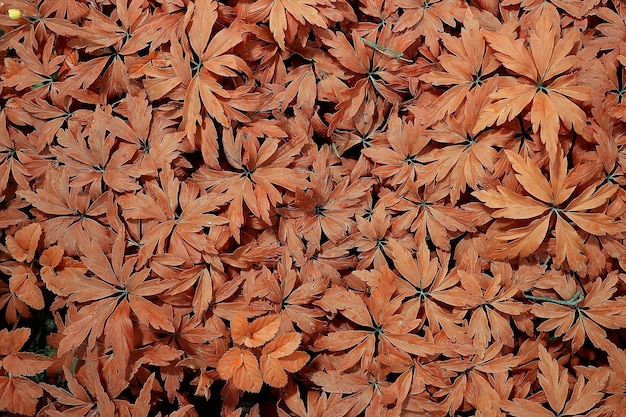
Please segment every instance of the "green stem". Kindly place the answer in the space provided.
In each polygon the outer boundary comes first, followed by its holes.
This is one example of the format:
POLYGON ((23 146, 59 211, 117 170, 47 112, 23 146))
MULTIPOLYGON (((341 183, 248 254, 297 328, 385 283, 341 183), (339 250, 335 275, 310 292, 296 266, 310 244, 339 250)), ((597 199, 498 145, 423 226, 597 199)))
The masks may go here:
POLYGON ((576 306, 584 299, 584 295, 580 291, 576 291, 572 297, 568 300, 561 300, 548 297, 535 296, 531 295, 524 291, 525 298, 534 301, 545 302, 549 302, 560 305, 571 306, 576 306))
POLYGON ((400 60, 411 63, 413 63, 413 61, 404 57, 404 54, 378 44, 367 39, 363 37, 359 38, 369 46, 381 53, 392 58, 400 60))

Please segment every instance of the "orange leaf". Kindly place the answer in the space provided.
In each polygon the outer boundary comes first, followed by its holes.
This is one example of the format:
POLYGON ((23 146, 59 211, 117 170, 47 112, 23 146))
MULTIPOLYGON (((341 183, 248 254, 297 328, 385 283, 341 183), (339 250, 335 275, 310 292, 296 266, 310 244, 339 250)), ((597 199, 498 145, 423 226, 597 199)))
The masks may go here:
POLYGON ((33 416, 37 413, 37 404, 39 399, 43 394, 43 390, 34 382, 28 379, 21 377, 10 377, 2 376, 0 379, 0 411, 8 411, 11 413, 33 416))
POLYGON ((302 335, 296 332, 292 332, 287 334, 280 336, 264 347, 260 362, 264 380, 269 385, 277 388, 284 387, 288 381, 288 377, 285 371, 296 372, 302 368, 309 360, 309 355, 304 352, 295 352, 301 341, 302 335))
POLYGON ((237 387, 245 391, 252 392, 259 392, 262 386, 263 381, 257 358, 250 351, 244 350, 242 354, 243 363, 241 368, 236 372, 233 378, 233 381, 237 387))
POLYGON ((221 378, 225 380, 232 379, 237 388, 250 392, 259 392, 263 384, 263 380, 259 366, 258 360, 254 354, 248 350, 242 349, 238 347, 234 347, 224 354, 218 363, 217 370, 221 378))
POLYGON ((2 329, 0 332, 0 355, 4 356, 16 353, 19 351, 29 338, 31 333, 31 329, 26 327, 22 328, 19 328, 13 331, 9 331, 8 329, 2 329))
POLYGON ((576 382, 572 391, 571 397, 564 410, 564 414, 569 415, 583 414, 594 407, 604 396, 602 391, 608 379, 608 373, 594 373, 586 384, 584 378, 581 374, 576 382))
POLYGON ((9 236, 7 237, 6 242, 7 249, 14 259, 20 262, 25 262, 29 263, 33 260, 42 232, 41 226, 37 223, 33 223, 16 232, 13 237, 9 236))
POLYGON ((2 362, 2 367, 9 373, 13 375, 20 375, 27 376, 34 375, 43 371, 49 367, 54 362, 44 356, 32 353, 24 352, 12 354, 5 357, 2 362))
POLYGON ((302 337, 300 333, 295 332, 291 332, 280 336, 271 342, 266 345, 263 349, 262 354, 265 355, 270 355, 276 358, 281 358, 287 356, 292 353, 297 349, 300 344, 302 337))
POLYGON ((244 313, 241 312, 236 314, 231 323, 231 335, 235 344, 244 345, 251 348, 262 346, 269 341, 274 338, 280 326, 280 317, 273 315, 264 316, 256 319, 251 323, 249 323, 244 313))
POLYGON ((310 357, 307 353, 300 351, 296 351, 291 354, 281 358, 279 358, 279 362, 286 371, 294 373, 300 370, 309 361, 310 357))
POLYGON ((9 288, 18 298, 32 308, 38 310, 43 309, 45 305, 41 289, 37 285, 37 279, 31 269, 21 265, 20 265, 13 270, 13 273, 9 280, 9 288))
POLYGON ((304 352, 297 351, 283 358, 276 358, 270 355, 263 355, 260 362, 264 380, 269 385, 276 388, 280 388, 286 386, 288 381, 288 377, 286 371, 291 372, 296 372, 302 368, 310 359, 309 355, 304 352))
MULTIPOLYGON (((522 186, 534 197, 546 203, 551 204, 556 197, 550 184, 540 170, 531 160, 522 158, 521 156, 513 152, 507 150, 505 153, 511 163, 513 168, 516 172, 515 176, 522 186)), ((556 180, 556 178, 551 178, 552 180, 556 180)), ((570 193, 574 190, 571 188, 570 193)), ((562 201, 557 202, 561 203, 562 201)))
POLYGON ((537 377, 541 386, 543 389, 550 405, 550 407, 558 413, 562 413, 568 394, 568 373, 565 368, 559 373, 559 364, 546 350, 543 346, 539 346, 539 365, 540 373, 537 377))
POLYGON ((209 42, 210 37, 214 24, 217 19, 218 14, 217 12, 218 2, 207 0, 200 0, 193 3, 194 9, 194 14, 191 26, 188 33, 191 46, 194 52, 199 56, 201 56, 209 42))
POLYGON ((288 380, 287 374, 281 365, 280 360, 269 355, 263 355, 260 362, 263 378, 266 383, 271 386, 278 388, 283 387, 287 384, 288 380))
POLYGON ((50 247, 43 251, 40 256, 39 262, 42 267, 48 267, 52 269, 56 268, 61 262, 64 254, 63 248, 57 245, 50 247))
POLYGON ((196 291, 195 291, 192 305, 194 306, 194 313, 201 316, 207 311, 213 298, 213 285, 211 275, 208 268, 204 268, 200 273, 198 277, 198 281, 196 291))

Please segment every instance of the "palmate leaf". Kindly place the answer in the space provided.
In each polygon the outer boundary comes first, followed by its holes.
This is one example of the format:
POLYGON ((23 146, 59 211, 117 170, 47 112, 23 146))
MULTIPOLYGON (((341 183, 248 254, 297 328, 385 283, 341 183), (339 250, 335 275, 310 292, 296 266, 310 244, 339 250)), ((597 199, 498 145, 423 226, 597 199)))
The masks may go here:
POLYGON ((89 239, 92 235, 100 246, 108 251, 110 247, 110 229, 102 224, 109 202, 109 192, 100 193, 96 192, 90 193, 80 187, 70 187, 70 178, 67 167, 56 167, 48 166, 45 170, 45 182, 34 191, 26 190, 17 192, 18 195, 29 203, 37 210, 38 222, 42 227, 44 236, 44 245, 48 246, 55 243, 60 244, 67 255, 74 255, 78 254, 76 241, 80 236, 89 239))
POLYGON ((263 348, 262 355, 260 359, 260 363, 264 381, 270 386, 278 388, 283 387, 287 384, 288 380, 287 372, 297 372, 311 359, 307 353, 295 350, 300 346, 302 335, 295 332, 291 332, 278 337, 263 348))
POLYGON ((329 53, 336 58, 341 65, 352 72, 358 74, 367 74, 370 69, 370 61, 373 54, 372 50, 366 47, 364 42, 360 36, 355 32, 351 33, 353 46, 342 31, 336 32, 328 30, 321 33, 321 38, 326 45, 330 48, 329 53))
POLYGON ((392 347, 405 357, 410 355, 421 356, 427 356, 434 353, 435 346, 424 338, 413 333, 421 325, 421 320, 415 317, 416 310, 412 308, 402 309, 404 295, 395 296, 397 278, 388 267, 384 266, 378 270, 353 272, 357 277, 367 283, 370 288, 370 296, 361 298, 355 295, 350 296, 350 300, 344 297, 341 314, 360 327, 353 330, 351 328, 334 331, 317 340, 314 345, 314 350, 327 350, 331 352, 346 353, 340 357, 335 366, 337 370, 344 371, 352 367, 360 361, 361 369, 366 369, 374 362, 376 357, 392 347))
POLYGON ((383 25, 379 31, 373 31, 363 36, 356 30, 352 31, 350 41, 342 31, 322 30, 317 32, 322 42, 330 48, 329 54, 336 58, 339 65, 332 71, 339 76, 343 71, 342 67, 348 70, 354 76, 348 81, 349 89, 334 89, 338 100, 337 110, 329 119, 328 133, 330 134, 337 128, 352 124, 359 114, 368 109, 368 104, 380 97, 390 104, 402 102, 402 94, 410 92, 411 80, 430 70, 430 65, 423 60, 413 61, 405 57, 404 52, 417 41, 413 30, 400 33, 393 32, 392 25, 383 25))
POLYGON ((214 33, 215 25, 217 18, 217 2, 210 0, 201 0, 194 4, 192 20, 187 33, 190 45, 177 39, 171 39, 172 67, 181 83, 186 86, 186 92, 183 104, 182 128, 190 138, 194 136, 197 126, 202 124, 203 119, 201 110, 204 108, 221 126, 229 126, 230 122, 221 103, 221 98, 226 99, 230 98, 230 94, 222 85, 221 81, 223 77, 236 77, 238 73, 245 73, 248 77, 252 76, 250 69, 244 60, 237 56, 226 53, 243 40, 244 27, 231 26, 214 33))
POLYGON ((277 271, 273 274, 265 267, 257 279, 258 288, 264 288, 263 292, 267 292, 266 298, 276 306, 281 305, 278 313, 281 319, 279 334, 294 332, 298 330, 306 334, 314 334, 323 324, 322 318, 326 314, 319 308, 312 304, 320 298, 327 287, 319 282, 324 280, 316 276, 312 268, 304 267, 299 271, 293 265, 292 260, 285 247, 282 256, 282 260, 277 271))
POLYGON ((206 236, 202 229, 227 224, 227 219, 212 213, 235 196, 231 192, 226 192, 219 194, 202 192, 196 184, 179 181, 170 168, 160 172, 159 180, 147 181, 142 191, 135 194, 126 194, 118 199, 122 212, 123 217, 128 220, 139 220, 147 222, 150 227, 146 228, 141 238, 138 262, 138 266, 144 266, 155 251, 160 254, 170 252, 184 259, 199 260, 200 254, 208 244, 206 236))
POLYGON ((448 86, 433 103, 429 119, 425 121, 425 125, 429 126, 442 119, 448 114, 453 113, 461 104, 471 89, 481 87, 483 83, 500 65, 493 55, 492 50, 488 47, 482 34, 483 30, 470 8, 467 8, 464 19, 460 37, 452 36, 446 33, 441 35, 446 52, 439 55, 438 59, 441 70, 430 71, 420 77, 420 79, 436 86, 448 86))
MULTIPOLYGON (((284 218, 294 219, 294 226, 307 242, 306 253, 314 253, 320 249, 322 233, 334 243, 339 244, 357 226, 354 217, 364 214, 366 200, 373 183, 373 179, 366 177, 354 178, 357 172, 337 174, 334 169, 338 159, 334 158, 330 146, 324 146, 317 152, 310 177, 311 182, 306 191, 296 190, 295 199, 287 209, 277 209, 278 213, 284 218)), ((297 249, 289 247, 292 252, 297 249)))
POLYGON ((480 300, 478 305, 471 310, 468 330, 474 346, 481 351, 486 350, 492 340, 510 347, 515 345, 515 334, 510 324, 510 317, 520 316, 529 311, 530 307, 511 299, 519 290, 516 286, 502 285, 503 278, 501 274, 503 271, 498 269, 498 265, 494 265, 493 278, 489 276, 458 269, 457 272, 465 289, 474 296, 478 296, 480 300), (479 308, 486 305, 491 308, 479 308))
POLYGON ((231 335, 235 343, 241 345, 251 348, 259 347, 272 340, 278 331, 280 324, 280 317, 271 315, 265 316, 256 319, 251 323, 248 322, 244 313, 240 312, 231 320, 231 335))
POLYGON ((618 280, 616 274, 610 274, 604 279, 598 279, 587 286, 587 295, 578 299, 572 298, 576 302, 573 306, 562 303, 557 303, 541 299, 544 303, 533 305, 532 312, 536 316, 546 320, 536 327, 540 331, 554 331, 555 335, 567 341, 571 340, 572 348, 576 350, 580 349, 587 339, 598 348, 605 349, 608 344, 606 329, 611 329, 626 326, 626 319, 619 314, 626 306, 626 300, 622 297, 613 298, 618 280))
POLYGON ((393 261, 399 274, 396 284, 399 292, 405 299, 403 308, 410 310, 424 310, 430 329, 433 333, 442 331, 452 340, 462 337, 466 330, 458 326, 463 320, 462 315, 455 311, 452 312, 441 306, 445 304, 452 306, 461 307, 479 302, 479 298, 455 285, 461 280, 457 274, 448 274, 446 258, 431 257, 431 253, 424 241, 421 242, 415 255, 405 248, 391 240, 388 245, 389 256, 393 261))
POLYGON ((71 186, 88 186, 101 193, 103 184, 113 190, 121 193, 140 189, 141 187, 137 182, 138 178, 149 173, 148 169, 144 169, 134 163, 137 148, 125 143, 120 143, 107 133, 104 111, 97 109, 88 128, 80 132, 62 129, 56 133, 58 146, 54 146, 51 150, 53 155, 67 166, 72 177, 71 186))
POLYGON ((227 210, 230 232, 236 240, 240 241, 240 229, 244 222, 244 206, 267 224, 271 224, 270 210, 284 200, 279 187, 293 192, 305 189, 308 184, 306 170, 288 168, 293 159, 306 144, 302 137, 287 142, 278 138, 286 135, 283 129, 270 121, 262 121, 252 122, 247 126, 240 128, 236 133, 231 129, 224 129, 222 140, 227 163, 237 171, 214 169, 204 166, 197 171, 193 177, 195 183, 213 193, 221 194, 226 193, 232 198, 227 210))
POLYGON ((35 382, 23 377, 38 374, 53 364, 52 360, 40 355, 20 351, 29 338, 31 332, 30 328, 19 328, 12 331, 6 329, 0 330, 0 369, 4 373, 0 377, 0 412, 7 411, 11 413, 30 415, 35 415, 39 398, 43 395, 43 390, 35 382))
POLYGON ((123 141, 131 145, 136 151, 133 162, 140 167, 142 175, 158 176, 158 170, 166 170, 180 153, 180 143, 185 135, 184 132, 179 132, 175 130, 173 121, 156 115, 144 91, 135 96, 127 96, 122 104, 114 110, 121 116, 114 115, 110 112, 95 112, 94 120, 101 124, 123 141), (128 119, 127 123, 123 118, 128 119))
POLYGON ((173 324, 162 308, 146 298, 162 293, 172 285, 168 282, 149 278, 150 270, 136 268, 137 258, 127 259, 124 254, 126 247, 124 229, 118 235, 113 246, 111 258, 107 257, 100 247, 88 240, 80 240, 83 255, 80 260, 95 276, 89 277, 82 275, 73 276, 74 282, 61 281, 64 277, 59 275, 47 277, 54 280, 54 287, 59 289, 62 295, 90 302, 79 309, 71 322, 67 323, 63 333, 63 337, 59 344, 58 354, 62 355, 77 348, 88 338, 88 347, 94 347, 97 339, 104 335, 105 346, 113 348, 112 366, 120 372, 127 372, 131 349, 134 347, 135 320, 131 313, 132 312, 140 324, 169 332, 174 332, 173 324))
POLYGON ((516 398, 511 401, 506 401, 502 404, 502 408, 513 416, 518 417, 528 416, 529 411, 538 416, 551 417, 569 415, 582 415, 594 407, 604 396, 602 390, 607 383, 608 373, 604 372, 595 373, 587 380, 583 375, 579 376, 569 395, 570 388, 568 370, 560 367, 558 361, 540 344, 538 348, 539 360, 539 374, 537 378, 547 400, 547 404, 543 405, 535 401, 521 398, 516 398))
MULTIPOLYGON (((5 80, 3 85, 14 87, 19 91, 24 90, 40 83, 42 87, 45 86, 42 90, 47 90, 51 88, 54 73, 56 75, 62 63, 66 59, 66 55, 58 55, 53 53, 53 48, 54 42, 52 37, 47 41, 42 54, 38 57, 34 51, 21 44, 16 44, 15 49, 21 61, 21 65, 17 65, 15 73, 6 73, 4 76, 5 80)), ((32 96, 36 89, 30 93, 32 96)))
POLYGON ((466 95, 464 104, 452 115, 430 127, 425 133, 434 142, 440 143, 440 148, 432 150, 427 157, 422 157, 417 160, 430 162, 426 167, 427 173, 427 183, 435 179, 439 182, 449 181, 451 190, 449 196, 452 204, 456 204, 458 200, 468 187, 472 189, 477 189, 479 185, 490 182, 498 157, 498 147, 504 147, 511 140, 513 132, 505 128, 487 130, 476 134, 472 134, 472 128, 477 117, 488 104, 490 93, 496 90, 498 85, 498 77, 487 80, 480 88, 474 88, 466 95))
POLYGON ((371 159, 377 166, 371 172, 395 186, 402 185, 409 188, 415 181, 426 182, 433 177, 424 159, 424 153, 431 140, 429 136, 424 131, 422 126, 416 122, 412 123, 406 122, 399 117, 395 109, 387 118, 388 127, 386 136, 388 143, 380 146, 372 146, 363 150, 363 155, 371 159))
POLYGON ((337 0, 306 0, 302 1, 288 0, 263 0, 254 2, 254 5, 247 10, 247 20, 257 22, 267 19, 269 20, 269 28, 277 44, 282 50, 286 50, 286 32, 290 32, 287 35, 289 41, 293 41, 293 34, 298 31, 290 26, 297 22, 299 25, 314 25, 318 27, 328 28, 327 19, 324 15, 323 8, 333 7, 337 0))
POLYGON ((550 162, 550 176, 548 180, 537 166, 529 159, 507 150, 505 152, 515 172, 516 179, 530 196, 522 195, 506 187, 499 186, 495 189, 475 191, 472 194, 485 203, 487 207, 496 210, 491 214, 500 220, 496 220, 488 232, 495 242, 504 242, 504 246, 492 250, 496 257, 526 256, 534 252, 544 241, 547 233, 553 227, 556 240, 555 262, 560 265, 566 260, 571 268, 582 273, 586 270, 586 258, 583 253, 583 241, 576 228, 593 235, 600 236, 620 234, 622 226, 614 219, 601 212, 589 212, 606 204, 617 192, 618 185, 606 184, 600 187, 591 185, 572 199, 576 185, 567 171, 567 160, 559 150, 550 162), (533 220, 525 224, 509 221, 503 219, 522 220, 533 220))
POLYGON ((584 132, 587 116, 575 101, 587 102, 590 98, 590 87, 578 84, 577 75, 574 70, 577 59, 576 55, 571 53, 580 38, 580 32, 574 29, 561 31, 557 16, 544 12, 534 24, 533 30, 527 39, 514 39, 504 33, 492 32, 484 32, 484 37, 495 52, 495 57, 510 71, 518 77, 503 77, 500 88, 490 96, 493 100, 481 113, 472 132, 477 133, 488 126, 499 125, 511 120, 521 113, 530 105, 530 115, 533 131, 538 132, 551 158, 555 158, 557 150, 560 146, 558 136, 561 120, 567 129, 573 129, 579 133, 584 132))
POLYGON ((424 36, 424 43, 430 49, 434 55, 439 55, 440 49, 438 40, 444 31, 444 24, 448 26, 455 26, 457 21, 461 21, 465 13, 466 4, 458 0, 440 0, 430 1, 420 0, 416 1, 412 0, 397 0, 394 4, 402 9, 403 13, 398 20, 395 31, 400 32, 405 31, 412 28, 416 29, 416 35, 420 36, 424 36))
POLYGON ((252 352, 245 348, 233 347, 223 355, 218 364, 217 370, 221 378, 225 380, 232 379, 235 385, 239 389, 250 392, 259 392, 263 384, 263 379, 258 360, 252 352))

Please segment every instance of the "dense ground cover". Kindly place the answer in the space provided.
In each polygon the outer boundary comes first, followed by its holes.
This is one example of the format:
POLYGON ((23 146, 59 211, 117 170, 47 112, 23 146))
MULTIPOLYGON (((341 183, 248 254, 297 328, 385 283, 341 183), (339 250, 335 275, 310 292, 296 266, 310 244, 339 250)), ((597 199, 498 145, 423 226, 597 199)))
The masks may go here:
POLYGON ((430 1, 260 0, 221 2, 210 0, 47 0, 3 2, 0 9, 0 230, 0 414, 34 416, 319 416, 617 416, 626 409, 626 222, 626 73, 626 9, 619 0, 430 1))

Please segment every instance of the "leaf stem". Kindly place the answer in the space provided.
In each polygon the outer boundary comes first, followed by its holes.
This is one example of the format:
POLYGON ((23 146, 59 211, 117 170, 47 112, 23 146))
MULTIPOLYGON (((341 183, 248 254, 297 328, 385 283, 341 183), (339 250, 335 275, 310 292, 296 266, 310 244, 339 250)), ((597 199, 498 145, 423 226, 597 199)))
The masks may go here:
POLYGON ((555 304, 569 306, 576 306, 584 299, 584 295, 579 291, 577 290, 572 297, 568 300, 563 300, 555 299, 550 297, 534 296, 524 291, 525 298, 534 301, 546 302, 550 302, 555 304))
POLYGON ((400 60, 411 63, 413 63, 413 61, 404 57, 404 54, 400 52, 394 50, 383 46, 369 40, 363 37, 359 38, 369 46, 381 53, 392 58, 400 60))

